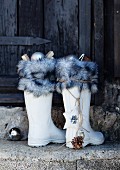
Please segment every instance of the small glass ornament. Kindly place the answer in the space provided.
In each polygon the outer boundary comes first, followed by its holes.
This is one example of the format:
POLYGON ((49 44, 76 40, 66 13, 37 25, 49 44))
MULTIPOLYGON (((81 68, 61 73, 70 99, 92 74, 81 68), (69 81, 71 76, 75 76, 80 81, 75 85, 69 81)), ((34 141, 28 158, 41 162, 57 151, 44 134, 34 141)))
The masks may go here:
POLYGON ((15 128, 10 129, 9 134, 9 139, 15 141, 21 140, 22 136, 21 138, 21 132, 19 128, 13 127, 15 128))

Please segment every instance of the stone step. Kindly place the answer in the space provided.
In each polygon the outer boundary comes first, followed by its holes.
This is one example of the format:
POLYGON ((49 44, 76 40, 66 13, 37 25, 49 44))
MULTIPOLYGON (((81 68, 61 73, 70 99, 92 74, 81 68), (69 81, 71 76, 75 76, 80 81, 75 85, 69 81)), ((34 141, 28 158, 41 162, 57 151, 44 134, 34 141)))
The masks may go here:
POLYGON ((102 145, 98 146, 88 146, 83 149, 79 150, 70 149, 65 147, 60 144, 50 144, 44 147, 34 148, 32 148, 27 145, 27 141, 14 141, 0 140, 0 170, 53 170, 119 170, 120 168, 120 143, 106 143, 102 145))

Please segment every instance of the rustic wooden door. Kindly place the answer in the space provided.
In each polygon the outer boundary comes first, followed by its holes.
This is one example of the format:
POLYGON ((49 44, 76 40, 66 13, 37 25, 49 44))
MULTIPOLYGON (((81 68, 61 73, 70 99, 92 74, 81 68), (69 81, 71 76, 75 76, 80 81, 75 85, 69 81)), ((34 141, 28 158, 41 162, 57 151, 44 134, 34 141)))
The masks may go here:
POLYGON ((44 38, 43 21, 43 1, 36 0, 32 1, 16 0, 1 0, 0 3, 0 57, 0 105, 7 104, 11 104, 16 103, 14 104, 19 104, 23 103, 23 94, 19 91, 17 89, 18 80, 17 69, 16 65, 21 58, 21 55, 25 53, 31 54, 36 51, 43 51, 44 49, 44 45, 42 45, 49 42, 51 42, 41 38, 44 38))
MULTIPOLYGON (((97 62, 99 66, 100 74, 100 83, 103 82, 103 69, 104 53, 103 55, 104 47, 104 25, 103 8, 104 10, 103 0, 68 0, 57 0, 53 1, 47 0, 31 0, 27 1, 21 0, 1 0, 0 3, 1 10, 0 11, 0 105, 13 103, 18 104, 23 103, 23 94, 17 90, 18 76, 16 70, 16 66, 22 54, 26 53, 30 54, 36 51, 43 51, 48 52, 49 50, 53 50, 56 58, 62 57, 71 54, 76 54, 78 57, 83 53, 91 57, 92 60, 97 62), (43 45, 48 42, 49 39, 52 42, 48 45, 43 45)), ((94 101, 99 104, 102 100, 103 94, 102 95, 103 90, 101 87, 100 91, 94 101)), ((53 94, 57 96, 55 100, 61 103, 62 99, 58 97, 58 94, 53 94)))

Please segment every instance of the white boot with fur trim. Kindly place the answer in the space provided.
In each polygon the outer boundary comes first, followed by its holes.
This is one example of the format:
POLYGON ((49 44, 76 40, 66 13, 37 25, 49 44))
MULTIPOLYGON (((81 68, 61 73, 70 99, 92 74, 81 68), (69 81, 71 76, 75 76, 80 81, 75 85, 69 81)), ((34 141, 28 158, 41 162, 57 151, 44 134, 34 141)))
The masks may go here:
POLYGON ((32 55, 32 60, 27 60, 29 59, 27 55, 22 56, 23 60, 19 62, 18 67, 18 72, 21 78, 19 82, 19 86, 18 89, 24 91, 24 95, 26 107, 29 123, 29 124, 28 145, 34 147, 44 146, 51 142, 56 143, 64 143, 65 141, 65 131, 63 130, 58 129, 54 124, 51 117, 51 111, 53 91, 55 90, 55 84, 52 80, 55 65, 55 61, 49 54, 46 58, 43 54, 37 52, 32 55))
POLYGON ((61 93, 62 93, 65 110, 64 117, 65 115, 66 121, 65 127, 66 129, 66 146, 70 148, 73 148, 78 149, 82 147, 84 147, 89 144, 98 145, 103 143, 104 142, 104 138, 102 133, 100 132, 96 132, 91 128, 89 118, 89 111, 90 107, 91 93, 96 93, 97 91, 98 75, 97 65, 95 62, 87 61, 79 61, 76 57, 72 56, 69 56, 64 58, 58 59, 55 71, 58 82, 56 85, 56 90, 61 93))

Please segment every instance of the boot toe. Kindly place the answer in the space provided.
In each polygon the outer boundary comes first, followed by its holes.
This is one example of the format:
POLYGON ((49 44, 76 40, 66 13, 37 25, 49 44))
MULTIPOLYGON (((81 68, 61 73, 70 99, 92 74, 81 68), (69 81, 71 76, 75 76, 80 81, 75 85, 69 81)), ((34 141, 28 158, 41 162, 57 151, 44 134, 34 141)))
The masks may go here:
POLYGON ((88 134, 85 135, 84 144, 83 142, 83 147, 87 146, 88 144, 95 145, 99 145, 103 143, 104 141, 104 137, 102 133, 101 132, 97 132, 93 131, 88 135, 88 134))
POLYGON ((90 143, 94 145, 99 145, 103 143, 104 141, 104 137, 102 133, 100 132, 94 132, 96 133, 92 136, 91 141, 90 143))

